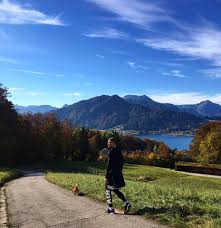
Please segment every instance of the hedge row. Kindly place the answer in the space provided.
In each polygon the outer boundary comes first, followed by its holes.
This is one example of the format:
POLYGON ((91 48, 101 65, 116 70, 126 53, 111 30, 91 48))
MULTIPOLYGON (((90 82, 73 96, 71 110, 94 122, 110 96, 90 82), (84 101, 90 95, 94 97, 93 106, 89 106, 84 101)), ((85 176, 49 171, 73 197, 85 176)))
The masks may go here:
POLYGON ((210 174, 215 175, 221 175, 221 165, 217 164, 198 163, 187 162, 176 162, 175 165, 175 170, 180 171, 184 171, 196 173, 210 174))

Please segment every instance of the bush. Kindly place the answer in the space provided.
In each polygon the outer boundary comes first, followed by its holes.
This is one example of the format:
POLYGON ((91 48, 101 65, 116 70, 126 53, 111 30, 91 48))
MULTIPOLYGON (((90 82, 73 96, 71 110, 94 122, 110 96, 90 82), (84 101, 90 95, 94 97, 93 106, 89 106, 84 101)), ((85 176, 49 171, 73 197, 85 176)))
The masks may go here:
POLYGON ((221 165, 213 164, 202 163, 184 162, 178 162, 176 163, 175 164, 175 170, 184 171, 186 171, 196 173, 200 173, 216 175, 221 175, 221 165))
POLYGON ((189 155, 189 151, 187 150, 177 150, 176 152, 175 150, 174 157, 175 161, 187 161, 185 162, 190 161, 191 161, 191 157, 189 155))

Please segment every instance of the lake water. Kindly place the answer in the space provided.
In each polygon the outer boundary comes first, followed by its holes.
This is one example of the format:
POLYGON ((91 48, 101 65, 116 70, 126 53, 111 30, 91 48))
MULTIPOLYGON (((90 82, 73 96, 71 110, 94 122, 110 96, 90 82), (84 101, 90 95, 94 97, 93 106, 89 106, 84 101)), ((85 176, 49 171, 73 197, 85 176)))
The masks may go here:
POLYGON ((178 150, 189 149, 189 145, 191 144, 193 137, 194 136, 185 136, 181 135, 177 136, 176 135, 160 134, 141 134, 136 136, 142 139, 147 138, 153 139, 159 141, 161 141, 168 145, 171 149, 173 149, 177 148, 178 150))

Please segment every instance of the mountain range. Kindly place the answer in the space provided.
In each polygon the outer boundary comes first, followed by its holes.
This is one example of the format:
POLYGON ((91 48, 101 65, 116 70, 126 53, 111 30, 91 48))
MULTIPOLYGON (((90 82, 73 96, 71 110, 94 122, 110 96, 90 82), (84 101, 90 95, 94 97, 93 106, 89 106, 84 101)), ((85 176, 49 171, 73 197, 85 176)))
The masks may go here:
POLYGON ((34 105, 26 106, 15 105, 15 108, 17 112, 21 114, 30 113, 36 114, 37 113, 45 113, 56 110, 57 108, 58 110, 58 108, 50 106, 51 105, 42 105, 38 106, 34 105))
POLYGON ((125 100, 131 103, 143 105, 148 107, 152 107, 158 109, 168 109, 176 111, 182 111, 190 113, 198 116, 211 117, 220 117, 221 115, 221 105, 212 102, 208 100, 203 101, 197 104, 177 105, 172 104, 168 103, 159 103, 144 95, 142 96, 132 95, 128 95, 124 97, 125 100))
MULTIPOLYGON (((91 128, 104 129, 118 128, 124 130, 141 130, 145 131, 156 130, 189 130, 197 128, 202 124, 208 121, 208 118, 217 117, 221 117, 221 106, 210 101, 203 101, 198 104, 188 105, 176 105, 168 103, 159 103, 146 96, 128 95, 124 97, 121 97, 117 95, 110 96, 106 95, 103 95, 95 97, 89 99, 80 101, 71 105, 65 105, 61 108, 57 108, 50 106, 39 106, 39 110, 36 106, 28 106, 30 111, 35 113, 39 112, 43 113, 50 112, 54 113, 61 121, 67 120, 75 126, 83 126, 91 128)), ((22 106, 17 106, 16 109, 20 112, 24 113, 24 109, 17 109, 22 106)))
POLYGON ((146 131, 155 130, 189 130, 197 127, 207 121, 201 116, 197 116, 181 110, 176 106, 168 104, 163 104, 156 102, 145 96, 136 96, 132 95, 123 97, 123 98, 116 95, 111 96, 104 95, 96 97, 90 99, 81 101, 57 110, 53 112, 60 120, 67 120, 76 126, 83 126, 91 128, 102 129, 118 128, 124 130, 142 130, 146 131))

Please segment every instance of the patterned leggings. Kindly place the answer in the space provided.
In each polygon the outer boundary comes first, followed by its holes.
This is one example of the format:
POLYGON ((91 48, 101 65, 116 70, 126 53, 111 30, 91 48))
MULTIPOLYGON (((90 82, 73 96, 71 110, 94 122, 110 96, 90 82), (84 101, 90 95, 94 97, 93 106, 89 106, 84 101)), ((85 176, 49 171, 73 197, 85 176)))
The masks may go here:
POLYGON ((106 196, 107 202, 110 208, 111 206, 112 208, 112 191, 114 191, 117 196, 124 202, 126 201, 125 197, 122 192, 120 192, 118 188, 113 188, 112 186, 108 186, 107 184, 106 189, 106 196))

